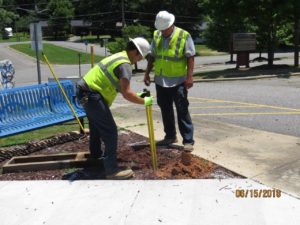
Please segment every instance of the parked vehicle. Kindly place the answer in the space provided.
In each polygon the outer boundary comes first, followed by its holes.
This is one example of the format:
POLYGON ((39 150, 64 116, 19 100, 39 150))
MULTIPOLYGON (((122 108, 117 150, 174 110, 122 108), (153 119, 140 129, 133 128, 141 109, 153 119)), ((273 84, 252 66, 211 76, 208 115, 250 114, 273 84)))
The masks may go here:
POLYGON ((3 39, 7 39, 11 37, 13 37, 13 29, 11 27, 8 27, 4 28, 4 29, 2 33, 2 35, 3 39))

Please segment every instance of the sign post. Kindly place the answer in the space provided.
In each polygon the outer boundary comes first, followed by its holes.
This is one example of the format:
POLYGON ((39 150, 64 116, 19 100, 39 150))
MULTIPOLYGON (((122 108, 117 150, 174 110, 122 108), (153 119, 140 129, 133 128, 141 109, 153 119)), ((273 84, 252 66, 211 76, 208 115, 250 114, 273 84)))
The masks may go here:
POLYGON ((35 22, 30 24, 30 28, 31 44, 31 49, 34 50, 35 50, 36 54, 37 70, 38 76, 38 84, 41 84, 41 74, 39 56, 39 51, 42 50, 43 50, 42 41, 42 33, 41 26, 39 22, 35 22))
POLYGON ((239 68, 239 66, 244 65, 248 68, 249 68, 249 53, 255 51, 256 49, 256 34, 254 33, 234 33, 232 37, 232 44, 233 52, 236 52, 237 54, 237 63, 236 68, 239 68))

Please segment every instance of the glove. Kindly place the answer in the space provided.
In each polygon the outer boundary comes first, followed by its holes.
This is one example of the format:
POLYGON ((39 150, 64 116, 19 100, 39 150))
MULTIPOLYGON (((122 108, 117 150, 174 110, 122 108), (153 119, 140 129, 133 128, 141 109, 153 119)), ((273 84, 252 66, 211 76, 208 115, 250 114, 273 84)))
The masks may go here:
POLYGON ((153 103, 153 96, 149 96, 151 97, 144 97, 144 105, 147 106, 151 106, 153 103))
POLYGON ((145 93, 141 92, 138 92, 135 94, 139 97, 140 97, 145 93))
POLYGON ((150 95, 150 91, 146 89, 143 89, 143 91, 139 92, 136 93, 137 96, 142 98, 147 97, 151 96, 150 95))

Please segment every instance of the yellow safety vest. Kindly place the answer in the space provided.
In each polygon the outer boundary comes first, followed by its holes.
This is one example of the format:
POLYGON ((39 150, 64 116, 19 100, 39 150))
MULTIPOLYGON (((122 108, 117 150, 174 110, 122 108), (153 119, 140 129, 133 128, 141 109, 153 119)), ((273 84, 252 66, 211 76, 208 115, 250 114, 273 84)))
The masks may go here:
POLYGON ((118 92, 120 92, 120 81, 114 73, 114 69, 118 66, 123 63, 130 63, 130 61, 126 52, 127 51, 123 51, 112 55, 102 60, 87 73, 83 78, 91 90, 101 93, 107 104, 111 106, 118 92))
POLYGON ((170 41, 168 49, 164 49, 163 44, 161 31, 156 30, 154 33, 154 39, 153 37, 154 45, 154 52, 155 60, 154 64, 155 68, 155 75, 157 76, 161 75, 169 78, 172 77, 179 77, 186 76, 187 72, 187 60, 184 54, 184 49, 187 38, 189 33, 181 28, 175 27, 174 33, 170 41))

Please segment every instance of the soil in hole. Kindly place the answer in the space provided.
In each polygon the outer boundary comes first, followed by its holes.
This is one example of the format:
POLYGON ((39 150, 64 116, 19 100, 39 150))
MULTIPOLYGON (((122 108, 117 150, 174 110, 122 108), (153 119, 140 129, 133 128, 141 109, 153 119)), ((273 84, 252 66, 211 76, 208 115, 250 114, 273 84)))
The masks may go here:
MULTIPOLYGON (((155 173, 152 169, 151 152, 150 147, 145 147, 137 149, 134 148, 129 144, 142 142, 146 142, 147 138, 128 131, 119 133, 118 148, 118 163, 122 166, 130 166, 135 173, 134 177, 131 179, 141 179, 145 180, 150 179, 204 179, 213 178, 217 179, 236 178, 243 178, 243 177, 209 161, 185 152, 175 147, 157 147, 158 170, 155 173)), ((10 173, 0 175, 0 180, 60 180, 64 179, 69 180, 96 179, 105 179, 103 167, 97 167, 61 169, 59 170, 50 170, 26 172, 10 173)), ((44 149, 31 154, 32 155, 38 155, 42 154, 46 155, 71 152, 88 151, 89 142, 88 137, 86 137, 79 140, 69 142, 44 149)), ((1 167, 5 162, 5 161, 0 164, 1 167)))

